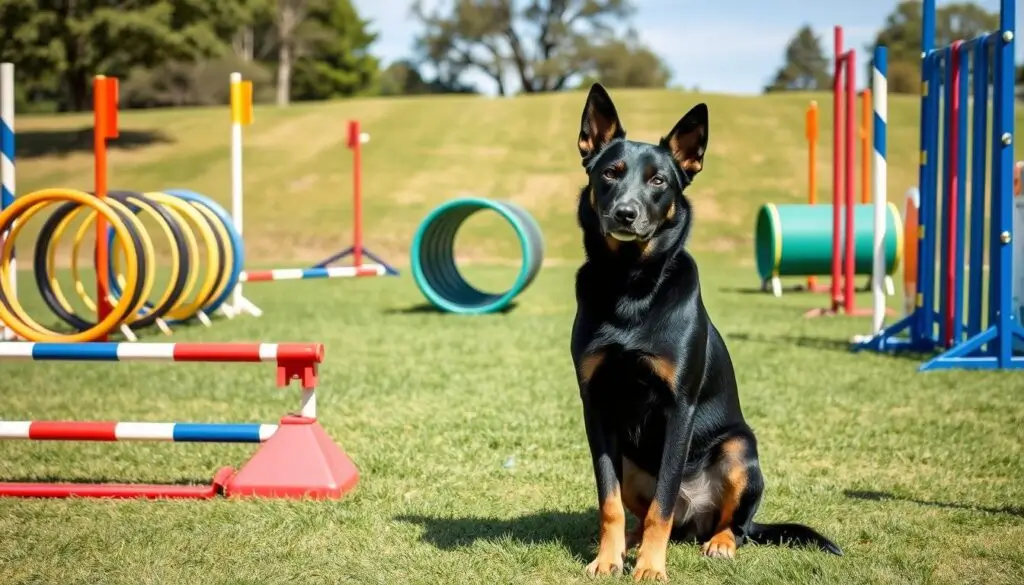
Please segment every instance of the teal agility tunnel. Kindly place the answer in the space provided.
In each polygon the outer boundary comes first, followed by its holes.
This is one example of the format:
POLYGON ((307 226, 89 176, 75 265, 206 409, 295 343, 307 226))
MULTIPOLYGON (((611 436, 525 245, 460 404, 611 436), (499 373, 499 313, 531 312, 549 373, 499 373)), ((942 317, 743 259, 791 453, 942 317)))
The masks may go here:
MULTIPOLYGON (((754 240, 757 271, 762 281, 775 277, 794 276, 831 275, 833 245, 832 241, 833 213, 831 204, 764 204, 757 213, 754 240)), ((859 204, 854 206, 854 240, 855 275, 869 275, 873 272, 874 204, 859 204)), ((902 219, 896 207, 890 201, 886 207, 886 226, 884 243, 885 273, 891 276, 898 267, 904 247, 902 219)), ((840 232, 840 252, 845 248, 845 234, 840 232)))
POLYGON ((414 236, 411 249, 411 264, 414 281, 429 302, 442 311, 461 314, 484 314, 502 310, 531 284, 539 272, 543 261, 544 243, 539 225, 525 209, 509 201, 470 197, 449 200, 430 212, 420 224, 414 236), (522 260, 519 274, 510 289, 499 293, 490 293, 479 290, 468 283, 459 270, 455 262, 454 241, 459 228, 469 217, 478 212, 495 212, 511 225, 519 241, 522 260))

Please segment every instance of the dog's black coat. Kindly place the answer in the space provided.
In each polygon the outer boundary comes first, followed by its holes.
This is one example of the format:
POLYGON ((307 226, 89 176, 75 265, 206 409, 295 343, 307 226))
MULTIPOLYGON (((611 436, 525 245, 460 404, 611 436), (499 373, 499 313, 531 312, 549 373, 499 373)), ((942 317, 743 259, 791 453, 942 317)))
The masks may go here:
POLYGON ((811 544, 834 554, 843 554, 836 545, 810 528, 799 524, 762 525, 752 521, 764 489, 754 433, 742 416, 734 370, 727 347, 702 303, 697 264, 685 248, 693 211, 684 191, 701 168, 708 139, 708 110, 704 104, 696 105, 657 145, 628 141, 609 94, 597 83, 591 89, 582 115, 579 150, 590 182, 581 191, 578 214, 586 256, 576 279, 577 314, 572 328, 571 353, 577 375, 601 509, 602 526, 598 556, 587 570, 592 574, 619 572, 626 551, 624 509, 629 509, 641 522, 630 538, 640 543, 634 577, 666 578, 665 551, 669 538, 697 538, 707 555, 731 557, 742 542, 811 544))

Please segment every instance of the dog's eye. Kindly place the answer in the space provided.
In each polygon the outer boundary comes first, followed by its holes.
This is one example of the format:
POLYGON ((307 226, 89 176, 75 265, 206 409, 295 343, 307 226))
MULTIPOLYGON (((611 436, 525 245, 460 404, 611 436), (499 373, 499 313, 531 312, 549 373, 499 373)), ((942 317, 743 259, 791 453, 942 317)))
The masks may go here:
POLYGON ((603 170, 602 176, 607 179, 612 180, 616 178, 616 173, 614 169, 610 168, 603 170))
POLYGON ((650 183, 655 186, 661 186, 665 184, 665 180, 661 176, 655 175, 655 176, 651 178, 650 183))

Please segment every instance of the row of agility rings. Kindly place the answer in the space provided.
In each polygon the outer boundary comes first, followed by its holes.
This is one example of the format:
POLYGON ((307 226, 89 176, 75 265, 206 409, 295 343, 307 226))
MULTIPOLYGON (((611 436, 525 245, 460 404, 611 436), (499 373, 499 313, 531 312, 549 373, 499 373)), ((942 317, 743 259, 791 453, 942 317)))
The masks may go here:
POLYGON ((102 201, 90 193, 68 189, 45 189, 16 198, 0 215, 0 233, 12 229, 0 252, 0 320, 26 340, 41 342, 92 342, 119 328, 130 340, 135 338, 131 331, 155 325, 168 334, 171 326, 197 319, 209 325, 209 316, 224 304, 237 284, 244 264, 242 239, 225 210, 211 199, 187 190, 178 189, 146 193, 111 191, 102 201), (113 309, 102 321, 90 321, 75 313, 55 275, 58 245, 63 236, 82 213, 86 216, 74 233, 70 270, 78 296, 89 310, 96 311, 96 303, 81 280, 77 258, 86 234, 94 234, 97 214, 107 221, 109 301, 113 309), (68 334, 53 331, 30 318, 11 289, 10 267, 18 234, 32 216, 53 205, 58 205, 39 230, 33 257, 33 272, 37 287, 47 307, 76 332, 68 334), (165 287, 156 286, 158 258, 153 238, 140 219, 142 213, 154 221, 170 245, 168 278, 165 287))

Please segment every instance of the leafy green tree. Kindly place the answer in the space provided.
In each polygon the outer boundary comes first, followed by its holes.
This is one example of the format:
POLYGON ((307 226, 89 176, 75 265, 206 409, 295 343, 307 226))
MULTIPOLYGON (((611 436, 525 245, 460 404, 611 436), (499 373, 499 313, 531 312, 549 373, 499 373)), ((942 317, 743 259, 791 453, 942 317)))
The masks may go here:
MULTIPOLYGON (((878 32, 873 42, 867 47, 868 55, 872 55, 875 47, 881 45, 886 46, 889 69, 887 81, 890 93, 918 93, 920 85, 920 60, 923 25, 921 4, 919 0, 902 0, 887 17, 884 25, 878 32)), ((981 6, 970 1, 941 5, 936 11, 935 47, 942 47, 958 39, 967 40, 989 31, 998 30, 999 13, 990 13, 981 6)), ((873 60, 869 57, 866 64, 869 74, 873 65, 873 60)))
POLYGON ((476 93, 473 88, 462 84, 449 84, 436 77, 431 80, 424 78, 415 63, 407 59, 392 62, 380 75, 379 84, 379 91, 381 95, 405 95, 459 93, 476 93))
POLYGON ((671 76, 671 71, 661 57, 640 43, 634 35, 624 39, 613 39, 591 48, 591 64, 585 69, 590 71, 578 87, 589 87, 595 80, 610 88, 665 88, 671 76))
POLYGON ((61 0, 0 0, 0 23, 4 32, 0 37, 0 53, 24 70, 23 77, 30 86, 59 88, 60 109, 80 110, 89 109, 90 81, 96 73, 124 77, 135 67, 154 67, 167 61, 191 61, 223 54, 228 46, 224 41, 248 16, 247 0, 136 0, 123 6, 103 0, 80 0, 73 2, 61 0))
POLYGON ((253 33, 254 54, 256 59, 273 66, 276 70, 276 101, 279 106, 286 106, 293 98, 304 100, 354 95, 364 92, 375 85, 379 67, 378 59, 370 53, 369 47, 376 39, 376 34, 368 30, 368 22, 360 18, 350 0, 261 0, 253 33))
POLYGON ((772 80, 764 89, 765 93, 784 91, 807 91, 824 90, 832 85, 833 74, 830 70, 830 60, 824 53, 820 37, 815 34, 809 25, 803 25, 794 35, 787 44, 785 51, 785 61, 775 74, 772 80))
POLYGON ((326 34, 319 36, 316 42, 311 44, 308 55, 300 57, 296 62, 292 90, 296 100, 322 99, 360 94, 376 85, 379 68, 379 59, 370 53, 369 47, 377 38, 377 34, 367 31, 369 22, 360 18, 350 0, 328 0, 314 5, 310 8, 309 18, 320 25, 326 34))
POLYGON ((424 28, 415 40, 417 54, 438 72, 439 80, 454 86, 465 72, 475 70, 493 79, 500 95, 508 95, 508 75, 515 77, 523 93, 545 92, 563 90, 575 76, 591 73, 603 45, 616 37, 613 27, 627 21, 634 11, 630 0, 451 0, 441 3, 431 11, 426 10, 421 0, 415 0, 412 13, 424 28))

